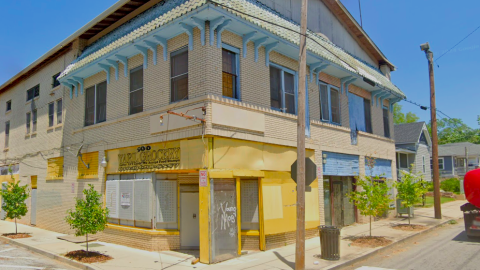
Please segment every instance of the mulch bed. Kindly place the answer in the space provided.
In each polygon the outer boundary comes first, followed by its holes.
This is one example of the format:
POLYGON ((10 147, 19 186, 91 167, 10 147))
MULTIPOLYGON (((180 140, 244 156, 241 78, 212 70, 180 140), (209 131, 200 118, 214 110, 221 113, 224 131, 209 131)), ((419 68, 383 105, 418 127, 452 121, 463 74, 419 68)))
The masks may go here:
POLYGON ((427 229, 427 226, 422 225, 408 224, 400 224, 396 225, 393 225, 392 228, 394 229, 406 231, 421 231, 427 229))
POLYGON ((71 259, 84 263, 93 263, 104 262, 113 259, 111 256, 105 255, 95 251, 89 251, 88 253, 84 250, 77 250, 69 252, 68 253, 64 255, 71 259))
POLYGON ((353 246, 364 247, 374 248, 376 247, 385 246, 390 244, 394 241, 389 240, 384 237, 374 236, 360 236, 362 237, 357 237, 350 239, 352 241, 351 245, 353 246))
POLYGON ((18 234, 12 233, 6 233, 8 234, 3 234, 1 235, 7 237, 11 239, 17 239, 26 238, 33 237, 30 234, 26 233, 16 233, 18 234))

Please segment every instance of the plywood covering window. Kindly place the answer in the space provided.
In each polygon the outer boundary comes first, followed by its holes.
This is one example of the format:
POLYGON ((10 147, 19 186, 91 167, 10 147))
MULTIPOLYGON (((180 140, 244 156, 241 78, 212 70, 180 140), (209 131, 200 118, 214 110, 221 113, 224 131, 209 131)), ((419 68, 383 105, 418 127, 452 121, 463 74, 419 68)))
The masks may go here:
POLYGON ((46 180, 54 180, 63 179, 63 171, 64 157, 55 157, 57 158, 52 158, 48 159, 47 176, 46 180))
POLYGON ((140 67, 135 68, 130 71, 130 112, 128 113, 133 114, 138 113, 143 111, 143 80, 144 76, 143 71, 143 66, 138 66, 140 67))
POLYGON ((222 96, 232 98, 239 99, 239 63, 238 59, 239 51, 238 49, 228 45, 224 44, 222 51, 222 96))
POLYGON ((95 124, 106 121, 106 111, 107 83, 103 82, 86 89, 85 114, 85 126, 87 126, 95 124))
POLYGON ((82 154, 82 158, 78 157, 78 178, 81 179, 87 179, 98 178, 98 152, 89 152, 91 153, 86 153, 82 154), (88 168, 84 165, 87 164, 88 168))
POLYGON ((171 56, 171 102, 175 102, 183 100, 188 99, 188 48, 183 48, 172 53, 171 56))

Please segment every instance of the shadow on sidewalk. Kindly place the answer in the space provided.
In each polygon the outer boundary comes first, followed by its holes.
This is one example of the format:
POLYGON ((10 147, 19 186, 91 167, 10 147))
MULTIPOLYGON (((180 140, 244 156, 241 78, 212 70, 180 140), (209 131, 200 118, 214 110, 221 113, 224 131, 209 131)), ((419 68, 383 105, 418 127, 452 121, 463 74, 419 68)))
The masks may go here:
POLYGON ((281 255, 277 252, 275 252, 277 251, 273 252, 277 258, 292 269, 295 269, 295 262, 291 262, 287 260, 281 255))

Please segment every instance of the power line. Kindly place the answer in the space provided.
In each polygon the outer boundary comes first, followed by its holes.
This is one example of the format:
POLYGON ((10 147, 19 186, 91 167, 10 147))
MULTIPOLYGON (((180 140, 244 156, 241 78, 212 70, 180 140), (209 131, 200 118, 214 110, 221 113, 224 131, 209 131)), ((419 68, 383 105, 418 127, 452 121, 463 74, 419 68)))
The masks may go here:
POLYGON ((448 53, 457 46, 470 36, 474 33, 479 29, 480 29, 480 26, 478 26, 478 27, 462 39, 456 44, 440 56, 436 59, 435 60, 434 62, 436 62, 441 58, 448 53))

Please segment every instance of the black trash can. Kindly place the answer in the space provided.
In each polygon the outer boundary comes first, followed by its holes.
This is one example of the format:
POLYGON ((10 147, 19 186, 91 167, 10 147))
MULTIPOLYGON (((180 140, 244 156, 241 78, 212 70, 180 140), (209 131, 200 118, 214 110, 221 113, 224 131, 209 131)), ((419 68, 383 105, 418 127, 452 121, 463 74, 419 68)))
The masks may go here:
POLYGON ((469 203, 466 203, 460 207, 464 214, 465 231, 468 237, 471 238, 479 238, 480 236, 480 209, 473 205, 469 203))
POLYGON ((327 260, 340 260, 340 228, 333 226, 319 226, 320 239, 321 249, 321 258, 327 260))

